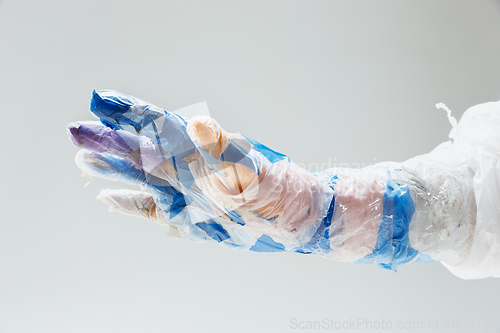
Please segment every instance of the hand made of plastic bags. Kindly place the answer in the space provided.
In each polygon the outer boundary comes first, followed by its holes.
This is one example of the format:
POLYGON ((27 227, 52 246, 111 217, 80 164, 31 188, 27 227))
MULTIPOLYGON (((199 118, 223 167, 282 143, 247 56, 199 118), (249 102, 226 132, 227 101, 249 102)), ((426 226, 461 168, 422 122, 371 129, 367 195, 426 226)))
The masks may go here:
POLYGON ((111 210, 147 218, 170 227, 170 235, 197 241, 214 240, 228 246, 260 252, 293 251, 324 252, 316 243, 320 237, 315 236, 327 214, 334 190, 327 184, 333 179, 333 175, 314 175, 300 168, 290 161, 288 157, 242 135, 226 133, 212 118, 199 116, 188 120, 174 113, 168 112, 138 99, 111 90, 105 90, 92 93, 91 110, 102 122, 85 122, 73 123, 68 126, 68 132, 73 144, 82 149, 77 155, 76 160, 78 165, 86 174, 140 186, 142 191, 120 190, 103 190, 98 198, 110 206, 111 210))
POLYGON ((375 263, 385 268, 396 269, 397 265, 423 258, 409 243, 409 225, 415 208, 408 187, 391 179, 402 172, 398 164, 385 164, 359 169, 331 169, 317 173, 311 173, 294 164, 288 157, 240 134, 227 133, 211 117, 197 116, 188 119, 135 98, 110 90, 93 92, 91 110, 102 122, 74 122, 68 126, 69 137, 76 146, 83 149, 76 156, 77 165, 87 174, 140 186, 142 191, 120 190, 103 190, 98 198, 110 206, 111 210, 147 218, 170 227, 169 235, 197 241, 212 240, 233 248, 246 249, 257 252, 293 252, 322 255, 336 260, 360 263, 375 263))
POLYGON ((292 252, 321 255, 332 259, 363 264, 374 263, 384 268, 395 270, 403 263, 439 260, 455 274, 463 278, 479 278, 500 275, 500 234, 498 221, 500 193, 500 147, 498 143, 500 123, 500 103, 487 103, 469 109, 458 124, 453 120, 452 141, 442 143, 431 152, 401 163, 387 162, 359 169, 334 168, 312 174, 294 164, 289 158, 241 134, 232 134, 225 131, 211 117, 197 116, 188 119, 135 98, 110 90, 93 92, 91 110, 101 121, 72 123, 67 127, 70 140, 81 149, 76 158, 77 164, 86 174, 139 186, 142 191, 122 190, 102 190, 98 198, 110 206, 111 210, 142 217, 169 226, 169 235, 197 241, 215 241, 232 248, 261 252, 292 252))

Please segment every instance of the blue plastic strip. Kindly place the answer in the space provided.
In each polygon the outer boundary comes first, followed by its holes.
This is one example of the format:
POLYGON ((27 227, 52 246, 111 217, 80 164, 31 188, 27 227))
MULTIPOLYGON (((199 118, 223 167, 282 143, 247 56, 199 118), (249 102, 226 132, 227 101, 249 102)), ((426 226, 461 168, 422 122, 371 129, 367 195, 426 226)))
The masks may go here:
POLYGON ((244 165, 255 172, 255 173, 259 174, 259 170, 258 166, 255 162, 250 155, 250 152, 246 152, 238 145, 234 142, 231 142, 221 156, 220 159, 222 161, 230 162, 239 164, 244 165))
POLYGON ((266 235, 262 235, 250 249, 250 251, 259 252, 283 252, 285 251, 285 247, 281 244, 274 241, 270 236, 266 235))
POLYGON ((230 238, 230 237, 226 231, 220 224, 213 222, 208 223, 204 222, 198 222, 200 223, 196 223, 196 226, 203 230, 207 233, 207 235, 218 242, 221 242, 225 240, 230 238))
POLYGON ((263 155, 272 163, 274 163, 285 159, 289 161, 290 161, 289 157, 286 155, 273 150, 262 144, 243 135, 244 138, 248 141, 263 155))
POLYGON ((394 180, 389 179, 384 190, 383 217, 379 230, 377 242, 372 253, 355 262, 355 264, 364 264, 377 263, 379 267, 396 271, 398 266, 412 261, 418 253, 416 250, 410 247, 409 236, 409 225, 415 209, 408 187, 398 185, 394 180))
POLYGON ((232 221, 237 223, 238 224, 242 226, 245 225, 245 221, 242 219, 240 214, 233 210, 230 210, 226 209, 226 211, 228 215, 231 219, 232 221))
MULTIPOLYGON (((331 251, 330 242, 330 230, 331 222, 333 215, 335 204, 335 196, 333 196, 331 201, 326 215, 323 219, 321 223, 316 232, 311 239, 307 244, 293 251, 304 254, 310 254, 318 252, 323 253, 327 253, 331 251)), ((334 191, 334 187, 338 178, 335 174, 329 182, 328 186, 334 191)))
POLYGON ((185 197, 182 193, 178 193, 173 196, 172 201, 170 212, 170 219, 172 219, 182 211, 185 207, 187 205, 186 200, 186 195, 185 197))
POLYGON ((120 128, 122 124, 132 125, 139 133, 142 127, 140 123, 134 121, 124 116, 129 110, 130 106, 134 105, 135 100, 131 97, 117 92, 109 91, 110 95, 106 94, 106 98, 101 97, 99 93, 94 90, 92 96, 90 110, 100 118, 103 124, 114 129, 120 128))

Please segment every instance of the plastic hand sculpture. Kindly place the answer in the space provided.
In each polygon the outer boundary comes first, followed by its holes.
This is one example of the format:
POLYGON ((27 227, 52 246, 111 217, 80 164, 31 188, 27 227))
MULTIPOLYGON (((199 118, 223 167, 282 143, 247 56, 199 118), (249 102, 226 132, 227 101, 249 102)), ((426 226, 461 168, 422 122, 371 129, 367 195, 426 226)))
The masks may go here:
POLYGON ((500 275, 500 209, 496 205, 500 200, 500 162, 500 103, 483 104, 467 111, 454 133, 454 142, 445 142, 430 153, 402 163, 383 163, 361 169, 330 169, 313 174, 294 164, 288 157, 240 134, 227 133, 211 117, 197 116, 188 119, 135 98, 110 90, 93 92, 91 110, 102 122, 74 122, 68 126, 69 139, 82 150, 76 156, 77 164, 86 174, 141 186, 141 191, 121 190, 102 190, 98 198, 110 206, 111 210, 149 219, 169 227, 169 235, 197 241, 215 241, 232 248, 261 252, 291 252, 320 255, 337 260, 358 263, 375 263, 384 268, 396 270, 397 266, 408 262, 441 261, 455 274, 464 278, 477 278, 500 275))

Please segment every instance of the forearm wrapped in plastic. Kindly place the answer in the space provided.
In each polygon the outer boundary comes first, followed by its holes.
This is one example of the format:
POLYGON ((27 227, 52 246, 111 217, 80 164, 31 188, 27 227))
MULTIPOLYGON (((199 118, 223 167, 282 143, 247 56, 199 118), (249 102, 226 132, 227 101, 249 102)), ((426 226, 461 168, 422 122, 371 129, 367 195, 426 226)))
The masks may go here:
MULTIPOLYGON (((470 127, 493 126, 488 119, 481 125, 473 115, 465 124, 459 123, 456 141, 442 144, 429 154, 401 163, 383 163, 361 169, 330 169, 313 174, 294 164, 288 157, 240 134, 228 134, 210 117, 199 116, 188 119, 118 92, 104 90, 93 93, 91 110, 102 121, 73 123, 68 126, 69 136, 75 145, 83 149, 77 155, 77 164, 87 174, 141 186, 141 191, 119 190, 103 190, 98 197, 114 210, 150 219, 170 227, 169 235, 198 241, 213 240, 230 247, 258 252, 294 252, 320 255, 337 260, 359 263, 376 263, 385 268, 396 270, 397 266, 412 261, 442 261, 454 273, 464 278, 474 278, 500 275, 499 224, 497 181, 492 188, 485 185, 494 180, 498 170, 496 153, 500 150, 500 142, 491 142, 490 147, 470 127), (485 248, 485 238, 490 246, 485 248)), ((496 111, 486 112, 486 116, 495 113, 496 124, 500 127, 498 104, 491 104, 496 111)))

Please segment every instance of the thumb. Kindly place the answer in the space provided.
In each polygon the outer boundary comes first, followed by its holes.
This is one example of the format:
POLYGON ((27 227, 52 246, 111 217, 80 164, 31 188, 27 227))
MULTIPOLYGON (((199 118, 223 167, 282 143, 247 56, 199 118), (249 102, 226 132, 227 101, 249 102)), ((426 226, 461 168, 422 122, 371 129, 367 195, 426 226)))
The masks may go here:
MULTIPOLYGON (((200 175, 208 182, 203 188, 207 191, 215 190, 221 194, 230 196, 239 195, 253 185, 253 188, 258 183, 259 167, 258 155, 251 153, 251 144, 236 134, 231 134, 225 131, 213 118, 206 116, 195 116, 190 119, 187 126, 187 133, 196 145, 200 154, 204 161, 196 164, 199 168, 204 169, 200 175)), ((202 179, 198 179, 198 184, 202 183, 202 179)))

